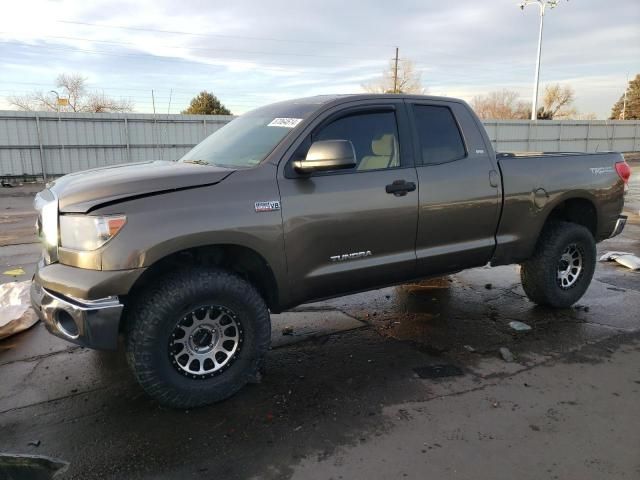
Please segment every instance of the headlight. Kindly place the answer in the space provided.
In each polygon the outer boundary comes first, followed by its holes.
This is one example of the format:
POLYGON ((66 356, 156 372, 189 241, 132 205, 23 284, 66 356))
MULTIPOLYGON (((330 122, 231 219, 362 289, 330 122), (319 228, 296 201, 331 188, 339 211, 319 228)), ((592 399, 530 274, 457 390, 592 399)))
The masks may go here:
POLYGON ((75 215, 60 215, 60 241, 61 247, 76 250, 85 251, 89 251, 98 249, 117 234, 126 223, 126 219, 125 215, 105 216, 75 215))
POLYGON ((45 242, 48 246, 57 247, 58 243, 58 206, 57 201, 51 201, 51 202, 44 204, 41 209, 42 232, 45 242))

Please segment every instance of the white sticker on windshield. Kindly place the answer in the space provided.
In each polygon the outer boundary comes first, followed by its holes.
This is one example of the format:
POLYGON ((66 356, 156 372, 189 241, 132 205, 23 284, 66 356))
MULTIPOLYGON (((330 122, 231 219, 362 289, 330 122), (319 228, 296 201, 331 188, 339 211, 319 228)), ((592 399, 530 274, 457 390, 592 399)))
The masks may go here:
POLYGON ((270 122, 267 126, 282 127, 289 128, 293 128, 302 121, 302 119, 296 118, 276 118, 270 122))

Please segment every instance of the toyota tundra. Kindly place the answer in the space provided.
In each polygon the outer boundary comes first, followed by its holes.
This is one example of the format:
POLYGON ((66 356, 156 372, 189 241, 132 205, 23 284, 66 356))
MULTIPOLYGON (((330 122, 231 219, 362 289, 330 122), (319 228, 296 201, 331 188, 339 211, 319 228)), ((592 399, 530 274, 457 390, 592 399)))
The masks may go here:
POLYGON ((481 122, 465 102, 449 98, 401 95, 346 95, 316 97, 276 103, 240 116, 216 131, 177 161, 152 161, 106 167, 67 175, 48 184, 35 200, 44 254, 33 279, 31 294, 33 306, 51 333, 87 348, 115 349, 122 335, 128 361, 143 390, 166 406, 188 408, 226 399, 258 375, 270 343, 270 312, 277 313, 303 303, 486 265, 519 264, 523 289, 534 303, 564 309, 580 299, 588 287, 595 269, 596 242, 621 233, 626 219, 621 215, 630 168, 619 153, 495 153, 481 122))

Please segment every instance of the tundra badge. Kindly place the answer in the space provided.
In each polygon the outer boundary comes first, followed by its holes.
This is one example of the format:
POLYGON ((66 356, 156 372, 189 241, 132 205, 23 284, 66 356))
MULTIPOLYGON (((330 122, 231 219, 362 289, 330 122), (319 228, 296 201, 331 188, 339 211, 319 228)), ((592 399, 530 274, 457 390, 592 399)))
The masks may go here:
POLYGON ((276 211, 280 210, 280 201, 259 201, 255 203, 255 212, 267 212, 276 211))
POLYGON ((366 251, 356 252, 333 256, 329 257, 332 262, 339 262, 372 256, 372 252, 368 250, 366 251))

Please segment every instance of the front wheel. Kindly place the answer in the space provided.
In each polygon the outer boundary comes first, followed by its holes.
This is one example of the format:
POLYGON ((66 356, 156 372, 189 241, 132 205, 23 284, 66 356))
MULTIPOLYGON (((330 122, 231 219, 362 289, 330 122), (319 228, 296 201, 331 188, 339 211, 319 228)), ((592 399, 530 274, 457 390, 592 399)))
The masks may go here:
POLYGON ((257 375, 269 346, 271 329, 268 309, 263 299, 252 285, 233 273, 216 269, 193 268, 164 276, 144 291, 133 303, 127 317, 127 333, 126 344, 128 361, 139 383, 148 394, 164 405, 175 408, 191 408, 216 402, 230 397, 257 375))
POLYGON ((536 247, 533 257, 528 260, 521 265, 521 280, 523 288, 528 298, 537 304, 559 308, 569 307, 581 298, 589 286, 595 270, 596 256, 596 248, 594 238, 587 228, 578 224, 557 221, 550 224, 543 231, 536 247))

